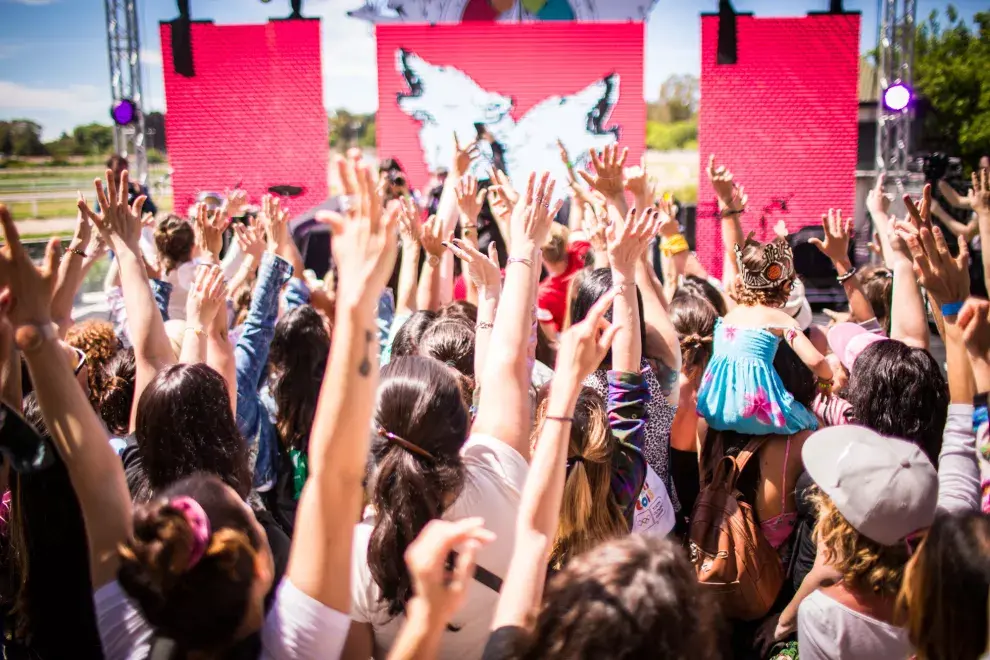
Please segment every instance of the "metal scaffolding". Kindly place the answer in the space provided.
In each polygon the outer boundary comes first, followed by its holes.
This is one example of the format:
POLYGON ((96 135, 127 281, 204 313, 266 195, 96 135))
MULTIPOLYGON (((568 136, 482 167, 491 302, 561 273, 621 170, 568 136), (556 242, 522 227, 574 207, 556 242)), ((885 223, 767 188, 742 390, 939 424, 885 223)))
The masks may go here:
POLYGON ((125 99, 133 102, 136 112, 134 122, 125 126, 114 125, 114 151, 127 158, 131 179, 143 184, 147 175, 147 159, 145 141, 145 121, 143 112, 139 25, 137 13, 137 0, 104 0, 105 4, 112 104, 125 99))
POLYGON ((911 139, 912 105, 900 111, 893 111, 886 108, 883 102, 883 92, 891 85, 899 81, 913 91, 913 71, 916 7, 916 0, 878 0, 879 8, 878 16, 877 77, 878 90, 876 163, 878 171, 884 173, 901 189, 907 176, 912 148, 911 139))

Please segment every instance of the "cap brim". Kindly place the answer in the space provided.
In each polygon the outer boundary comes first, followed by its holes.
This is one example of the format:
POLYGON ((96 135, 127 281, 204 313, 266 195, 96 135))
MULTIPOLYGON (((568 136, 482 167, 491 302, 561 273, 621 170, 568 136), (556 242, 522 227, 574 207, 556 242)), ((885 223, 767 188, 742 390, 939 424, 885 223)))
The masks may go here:
POLYGON ((838 358, 846 370, 851 370, 852 365, 847 363, 847 348, 850 341, 854 338, 863 334, 868 333, 868 331, 856 323, 846 322, 836 324, 827 332, 827 341, 831 350, 838 358))
POLYGON ((815 432, 807 439, 802 448, 802 461, 809 475, 818 487, 831 497, 836 495, 835 488, 839 483, 838 462, 837 458, 843 449, 851 443, 851 439, 848 425, 826 427, 815 432))

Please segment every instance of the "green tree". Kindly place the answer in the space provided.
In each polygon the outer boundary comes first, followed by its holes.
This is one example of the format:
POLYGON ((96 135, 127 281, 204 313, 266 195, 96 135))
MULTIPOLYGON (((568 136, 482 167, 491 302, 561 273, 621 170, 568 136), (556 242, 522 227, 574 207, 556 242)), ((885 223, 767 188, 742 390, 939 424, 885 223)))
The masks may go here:
POLYGON ((990 153, 990 11, 977 12, 973 18, 974 28, 960 18, 955 6, 949 5, 945 12, 946 26, 941 25, 937 11, 933 11, 926 22, 919 26, 916 37, 914 79, 916 89, 929 105, 923 119, 919 150, 938 150, 961 156, 968 165, 974 166, 980 156, 990 153))
POLYGON ((666 123, 686 121, 696 116, 699 104, 699 82, 697 76, 687 75, 673 75, 667 78, 660 87, 658 100, 647 104, 647 120, 666 123))
POLYGON ((40 156, 46 155, 47 151, 41 139, 41 126, 35 122, 27 119, 15 119, 8 121, 0 121, 0 145, 6 155, 19 157, 40 156))
POLYGON ((330 112, 329 119, 329 145, 336 149, 345 149, 351 146, 370 146, 375 144, 375 115, 352 113, 346 110, 340 109, 330 112))
POLYGON ((73 128, 73 138, 75 142, 75 155, 101 155, 111 151, 113 144, 113 129, 109 126, 95 123, 79 126, 73 128))

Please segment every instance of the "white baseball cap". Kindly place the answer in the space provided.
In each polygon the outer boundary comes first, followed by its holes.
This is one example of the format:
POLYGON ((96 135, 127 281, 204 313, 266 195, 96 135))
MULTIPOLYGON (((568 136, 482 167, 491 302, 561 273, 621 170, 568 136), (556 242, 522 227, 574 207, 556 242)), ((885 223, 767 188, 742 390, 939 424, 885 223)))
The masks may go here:
POLYGON ((788 301, 784 305, 783 310, 795 319, 798 323, 802 331, 806 330, 812 324, 813 318, 813 314, 808 300, 807 299, 804 286, 800 278, 794 278, 792 283, 788 301))
POLYGON ((884 546, 895 545, 916 532, 930 527, 935 516, 938 487, 937 472, 919 447, 907 441, 885 437, 866 427, 851 425, 840 425, 817 431, 807 440, 802 449, 802 458, 806 469, 818 487, 829 496, 841 514, 859 533, 884 546))

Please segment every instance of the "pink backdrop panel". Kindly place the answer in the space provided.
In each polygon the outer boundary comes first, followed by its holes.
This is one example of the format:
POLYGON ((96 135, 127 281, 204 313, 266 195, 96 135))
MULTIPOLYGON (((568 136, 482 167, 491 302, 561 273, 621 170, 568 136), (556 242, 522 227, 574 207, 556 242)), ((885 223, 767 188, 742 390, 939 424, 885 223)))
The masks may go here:
POLYGON ((590 148, 600 149, 616 140, 630 147, 630 164, 638 162, 644 146, 645 105, 643 98, 643 23, 545 23, 515 24, 477 23, 454 25, 377 25, 379 96, 377 131, 379 157, 395 156, 405 168, 414 188, 425 186, 431 171, 450 165, 454 131, 465 144, 477 136, 476 123, 484 124, 504 148, 509 176, 517 183, 533 171, 548 169, 558 182, 558 193, 566 192, 565 172, 556 143, 559 137, 569 150, 572 161, 583 164, 590 148), (591 54, 588 44, 608 44, 600 56, 591 54))
POLYGON ((718 163, 728 166, 749 196, 748 210, 742 217, 743 229, 764 241, 772 236, 775 222, 783 218, 790 232, 820 222, 821 214, 830 207, 842 209, 850 218, 854 211, 857 152, 858 78, 860 16, 856 13, 788 18, 737 17, 738 59, 735 65, 717 65, 718 16, 702 16, 701 105, 699 123, 699 153, 700 161, 696 246, 701 262, 714 275, 722 274, 722 244, 714 193, 705 173, 709 154, 716 154, 718 163))
POLYGON ((328 197, 328 121, 323 99, 319 20, 294 20, 255 25, 216 25, 204 22, 191 24, 195 76, 188 78, 175 73, 172 63, 170 24, 160 25, 167 111, 166 118, 167 147, 173 172, 174 208, 183 215, 202 190, 221 192, 240 183, 255 204, 270 185, 295 185, 304 188, 304 194, 288 202, 296 213, 323 202, 328 197))

